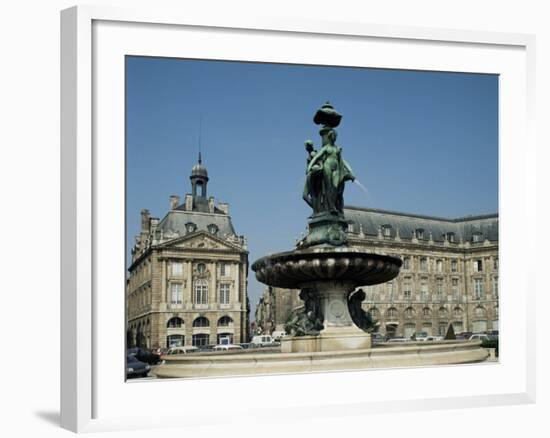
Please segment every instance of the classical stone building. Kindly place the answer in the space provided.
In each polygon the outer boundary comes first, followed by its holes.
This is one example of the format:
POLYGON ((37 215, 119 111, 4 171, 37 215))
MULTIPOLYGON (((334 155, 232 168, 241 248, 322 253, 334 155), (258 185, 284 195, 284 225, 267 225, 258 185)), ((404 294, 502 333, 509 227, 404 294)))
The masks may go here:
MULTIPOLYGON (((499 313, 498 288, 498 214, 450 219, 355 207, 346 207, 345 214, 348 224, 349 245, 362 247, 376 253, 397 256, 404 261, 398 278, 390 282, 372 287, 362 287, 367 295, 363 305, 380 323, 379 331, 383 334, 409 337, 416 331, 425 331, 432 335, 444 334, 450 323, 456 332, 498 330, 499 313)), ((273 319, 273 315, 278 314, 278 319, 288 318, 282 311, 284 306, 272 311, 276 298, 268 298, 272 306, 267 307, 261 302, 260 316, 265 320, 273 319)))
POLYGON ((127 346, 139 345, 152 348, 182 345, 202 345, 219 343, 224 338, 235 343, 245 342, 248 338, 249 312, 247 293, 248 253, 244 237, 236 235, 229 214, 229 204, 215 202, 214 197, 207 197, 208 173, 199 156, 199 162, 192 168, 191 179, 192 193, 185 196, 183 204, 178 196, 170 196, 170 210, 162 220, 150 216, 149 210, 141 210, 141 232, 137 235, 131 252, 132 258, 128 271, 126 298, 127 308, 127 346))

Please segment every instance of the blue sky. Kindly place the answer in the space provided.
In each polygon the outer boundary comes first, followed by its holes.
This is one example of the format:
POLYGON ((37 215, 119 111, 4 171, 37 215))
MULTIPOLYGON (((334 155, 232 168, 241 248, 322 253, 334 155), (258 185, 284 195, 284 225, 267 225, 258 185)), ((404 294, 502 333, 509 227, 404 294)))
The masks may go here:
MULTIPOLYGON (((129 244, 139 231, 141 208, 148 208, 153 216, 161 218, 168 212, 170 194, 183 196, 190 191, 189 175, 192 165, 197 161, 200 124, 203 162, 209 171, 208 194, 229 205, 235 230, 248 238, 251 263, 262 255, 291 249, 296 239, 305 229, 310 210, 301 198, 306 156, 303 143, 307 138, 319 145, 319 127, 311 122, 315 111, 328 99, 343 116, 337 142, 367 193, 354 184, 347 184, 345 204, 448 217, 498 212, 498 76, 492 75, 355 68, 190 60, 160 58, 128 57, 126 63, 127 231, 129 244)), ((264 287, 249 271, 249 294, 253 310, 264 287)))

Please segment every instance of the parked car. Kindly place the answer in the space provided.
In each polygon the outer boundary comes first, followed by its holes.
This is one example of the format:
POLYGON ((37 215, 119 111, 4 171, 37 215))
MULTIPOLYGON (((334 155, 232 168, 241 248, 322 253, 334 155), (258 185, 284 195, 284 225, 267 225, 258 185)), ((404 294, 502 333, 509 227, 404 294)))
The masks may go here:
POLYGON ((127 354, 135 356, 138 360, 146 363, 150 365, 154 365, 160 362, 160 355, 148 349, 140 347, 135 347, 127 350, 127 354))
POLYGON ((161 357, 166 354, 169 350, 171 348, 157 348, 152 350, 153 354, 159 355, 161 357))
POLYGON ((242 344, 238 344, 245 349, 249 349, 254 347, 254 345, 250 343, 240 343, 242 344))
POLYGON ((471 332, 459 332, 461 333, 456 333, 455 336, 457 339, 462 338, 468 340, 473 333, 471 332))
POLYGON ((273 331, 272 336, 271 334, 272 338, 276 341, 279 341, 286 336, 287 336, 287 333, 284 331, 273 331))
POLYGON ((239 345, 231 344, 221 344, 213 347, 213 350, 216 351, 222 351, 239 350, 243 350, 243 347, 239 345))
POLYGON ((419 341, 426 341, 428 337, 428 333, 425 331, 420 331, 413 333, 413 335, 411 337, 412 340, 419 341))
POLYGON ((371 339, 372 343, 384 342, 384 337, 382 334, 378 333, 374 332, 376 333, 371 333, 371 339))
POLYGON ((252 339, 251 343, 255 345, 256 346, 270 346, 273 344, 274 340, 272 336, 270 335, 254 335, 252 339))
POLYGON ((392 337, 386 342, 393 343, 402 343, 410 341, 411 340, 404 337, 392 337))
POLYGON ((444 340, 444 336, 438 335, 434 335, 436 336, 427 336, 425 340, 423 340, 427 342, 430 341, 440 341, 444 340))
POLYGON ((181 346, 177 347, 173 347, 168 350, 165 355, 174 355, 187 354, 194 353, 200 351, 198 347, 194 346, 181 346))
POLYGON ((137 359, 135 355, 131 354, 127 354, 126 366, 127 364, 126 374, 127 378, 140 377, 146 377, 151 369, 150 365, 137 359))
POLYGON ((480 340, 482 341, 499 339, 496 336, 483 333, 475 333, 470 336, 469 340, 480 340))

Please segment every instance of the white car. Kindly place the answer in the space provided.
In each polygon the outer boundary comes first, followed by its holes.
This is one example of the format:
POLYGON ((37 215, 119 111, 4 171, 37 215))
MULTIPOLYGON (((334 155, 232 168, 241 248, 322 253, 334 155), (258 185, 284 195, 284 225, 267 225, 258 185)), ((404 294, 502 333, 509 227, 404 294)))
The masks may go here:
POLYGON ((242 346, 233 344, 221 344, 213 347, 213 351, 220 351, 239 350, 244 350, 244 348, 242 346))
POLYGON ((166 353, 166 355, 176 355, 194 353, 199 351, 199 348, 195 346, 180 346, 176 347, 173 347, 169 349, 166 353))

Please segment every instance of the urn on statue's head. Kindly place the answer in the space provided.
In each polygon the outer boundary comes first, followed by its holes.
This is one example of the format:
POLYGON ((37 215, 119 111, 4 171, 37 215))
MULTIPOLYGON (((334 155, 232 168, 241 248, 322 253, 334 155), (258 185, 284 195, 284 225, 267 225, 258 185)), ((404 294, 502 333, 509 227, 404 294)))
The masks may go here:
POLYGON ((340 123, 342 115, 337 112, 328 100, 321 108, 317 110, 313 120, 315 124, 322 125, 332 128, 336 128, 340 123))

